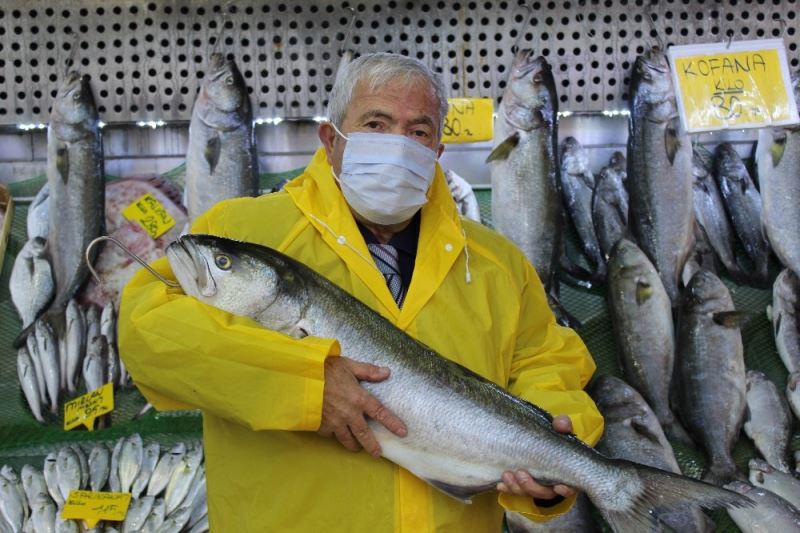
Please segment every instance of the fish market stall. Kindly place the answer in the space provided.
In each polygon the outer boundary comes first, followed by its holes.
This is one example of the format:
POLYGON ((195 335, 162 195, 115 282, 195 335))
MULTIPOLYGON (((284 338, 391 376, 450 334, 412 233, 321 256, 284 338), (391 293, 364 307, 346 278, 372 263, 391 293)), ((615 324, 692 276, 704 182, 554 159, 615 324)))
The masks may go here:
MULTIPOLYGON (((178 530, 204 531, 204 488, 201 415, 195 411, 154 412, 131 382, 116 350, 115 320, 121 288, 140 265, 108 241, 88 255, 96 280, 85 260, 87 244, 103 234, 113 237, 147 262, 160 258, 196 215, 223 198, 267 194, 300 173, 319 145, 317 134, 339 66, 354 55, 385 50, 417 57, 441 74, 449 97, 491 98, 495 116, 492 140, 449 143, 440 160, 461 212, 504 234, 523 250, 543 280, 558 320, 575 328, 597 362, 596 378, 588 388, 607 419, 607 438, 598 448, 607 455, 642 462, 725 486, 756 498, 788 524, 800 525, 799 511, 785 504, 799 489, 780 472, 794 474, 800 445, 800 280, 800 135, 793 126, 687 134, 680 125, 666 46, 770 38, 782 40, 791 73, 800 67, 795 11, 773 3, 726 0, 699 3, 598 1, 534 2, 529 9, 517 1, 363 2, 158 2, 143 0, 46 2, 10 0, 0 10, 0 94, 0 230, 0 463, 15 469, 6 478, 41 470, 48 498, 29 497, 23 515, 49 522, 72 488, 134 492, 129 527, 173 519, 178 530), (67 431, 65 404, 110 385, 114 410, 67 431), (182 460, 191 463, 191 475, 170 495, 162 486, 182 460), (70 466, 51 488, 47 471, 60 457, 70 466), (108 467, 103 483, 94 481, 93 458, 108 467), (235 121, 215 122, 229 102, 235 121), (66 120, 79 113, 80 127, 66 120)), ((719 510, 664 518, 673 529, 731 531, 758 526, 757 516, 719 510)), ((601 514, 582 500, 580 523, 603 524, 601 514)), ((512 532, 533 526, 509 516, 512 532)))

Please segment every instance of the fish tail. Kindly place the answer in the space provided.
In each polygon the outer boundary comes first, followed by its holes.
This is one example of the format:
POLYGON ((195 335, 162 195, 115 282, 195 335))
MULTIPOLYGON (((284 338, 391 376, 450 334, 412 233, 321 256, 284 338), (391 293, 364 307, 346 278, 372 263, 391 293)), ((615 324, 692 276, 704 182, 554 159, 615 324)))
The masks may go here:
POLYGON ((752 500, 735 492, 704 482, 673 473, 625 461, 619 460, 614 462, 628 473, 628 478, 632 480, 620 491, 615 492, 611 497, 599 498, 594 501, 613 530, 618 533, 630 533, 650 530, 653 526, 658 512, 689 507, 701 507, 705 509, 750 507, 756 504, 752 500))

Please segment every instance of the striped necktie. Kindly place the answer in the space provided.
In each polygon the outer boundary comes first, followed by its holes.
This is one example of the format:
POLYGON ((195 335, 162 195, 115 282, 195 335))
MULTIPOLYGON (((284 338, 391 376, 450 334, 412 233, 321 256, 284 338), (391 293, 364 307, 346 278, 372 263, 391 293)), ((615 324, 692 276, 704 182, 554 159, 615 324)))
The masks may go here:
POLYGON ((376 244, 370 243, 367 246, 379 270, 384 276, 388 287, 392 296, 399 307, 401 307, 405 296, 405 292, 402 281, 399 269, 398 251, 394 246, 387 244, 376 244))

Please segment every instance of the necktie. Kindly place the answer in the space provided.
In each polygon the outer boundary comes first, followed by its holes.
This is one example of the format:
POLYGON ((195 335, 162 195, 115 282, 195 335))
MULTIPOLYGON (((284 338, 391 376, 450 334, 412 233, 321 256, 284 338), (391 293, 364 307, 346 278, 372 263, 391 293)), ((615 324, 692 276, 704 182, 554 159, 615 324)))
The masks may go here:
POLYGON ((388 287, 396 303, 401 307, 405 296, 405 292, 400 274, 399 267, 398 252, 394 246, 387 244, 374 244, 370 243, 367 246, 379 270, 384 276, 388 287))

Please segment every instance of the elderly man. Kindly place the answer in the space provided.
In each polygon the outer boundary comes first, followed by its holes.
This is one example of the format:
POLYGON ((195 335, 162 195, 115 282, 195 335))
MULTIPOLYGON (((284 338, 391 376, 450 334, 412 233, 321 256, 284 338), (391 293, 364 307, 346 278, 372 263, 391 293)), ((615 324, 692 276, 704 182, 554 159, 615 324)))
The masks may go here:
MULTIPOLYGON (((306 169, 279 194, 222 201, 195 222, 192 232, 213 234, 273 247, 307 264, 384 316, 398 327, 447 357, 554 413, 559 431, 573 430, 583 440, 593 444, 602 434, 602 418, 582 388, 596 367, 575 332, 556 325, 535 270, 512 244, 487 228, 459 217, 437 159, 444 147, 439 142, 447 106, 440 80, 420 62, 396 54, 371 54, 351 62, 331 93, 330 120, 319 127, 322 146, 306 169)), ((392 370, 356 362, 340 352, 336 339, 289 338, 196 301, 140 272, 122 293, 119 349, 139 389, 159 409, 201 408, 203 415, 210 525, 213 531, 498 532, 504 507, 540 521, 565 511, 575 498, 569 487, 539 485, 525 472, 506 472, 498 484, 499 493, 485 493, 465 506, 385 459, 366 421, 371 418, 401 437, 406 434, 402 413, 391 413, 360 386, 361 381, 379 382, 390 377, 392 370)), ((166 259, 154 264, 161 273, 172 276, 166 259)))

